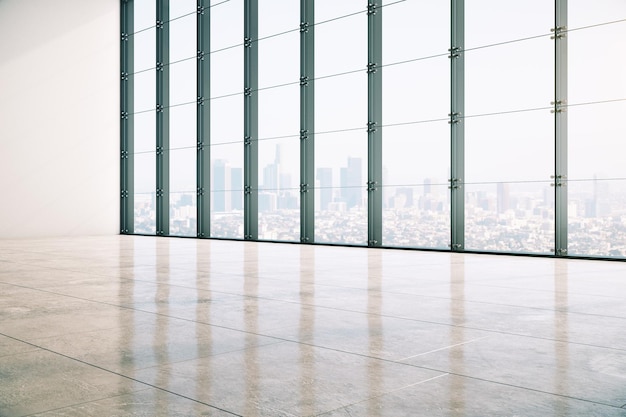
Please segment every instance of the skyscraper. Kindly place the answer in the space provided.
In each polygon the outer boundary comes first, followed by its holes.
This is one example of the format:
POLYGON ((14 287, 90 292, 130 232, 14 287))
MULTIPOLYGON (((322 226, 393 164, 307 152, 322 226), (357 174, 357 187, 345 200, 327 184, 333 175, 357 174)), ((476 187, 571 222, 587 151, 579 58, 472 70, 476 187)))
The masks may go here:
POLYGON ((361 205, 362 191, 364 184, 362 184, 361 164, 362 160, 361 158, 348 157, 347 166, 342 168, 341 167, 340 176, 341 198, 346 202, 347 208, 350 208, 361 205))
POLYGON ((317 181, 319 182, 319 186, 320 190, 319 195, 320 200, 319 205, 320 210, 328 210, 328 206, 332 199, 332 184, 332 168, 322 167, 317 169, 317 181))
POLYGON ((212 200, 213 210, 216 212, 223 212, 231 210, 231 170, 230 165, 226 160, 218 159, 213 161, 212 189, 213 191, 212 200))

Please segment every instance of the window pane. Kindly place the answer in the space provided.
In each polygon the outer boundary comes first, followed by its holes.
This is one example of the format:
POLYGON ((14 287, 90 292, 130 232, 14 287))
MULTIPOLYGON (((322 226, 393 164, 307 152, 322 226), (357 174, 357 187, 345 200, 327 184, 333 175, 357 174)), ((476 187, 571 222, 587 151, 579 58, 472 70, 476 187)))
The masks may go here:
POLYGON ((134 154, 134 232, 140 234, 156 234, 156 206, 155 208, 156 197, 155 193, 156 187, 156 156, 155 152, 134 154))
POLYGON ((383 95, 382 100, 383 122, 383 246, 410 246, 447 248, 450 241, 450 203, 447 179, 450 171, 450 128, 447 122, 450 109, 450 62, 447 51, 450 46, 450 2, 399 2, 385 7, 383 11, 383 95), (429 39, 429 42, 406 42, 411 38, 429 39))
POLYGON ((180 236, 196 236, 196 230, 196 147, 191 148, 171 150, 169 154, 170 162, 170 234, 180 236))
POLYGON ((258 102, 259 115, 258 122, 259 135, 258 148, 258 179, 259 189, 254 191, 258 192, 259 222, 259 238, 271 240, 299 241, 300 233, 299 191, 300 163, 299 114, 300 100, 299 69, 300 61, 300 30, 287 33, 281 33, 299 27, 300 19, 298 2, 264 0, 259 3, 259 36, 273 36, 259 41, 258 102))

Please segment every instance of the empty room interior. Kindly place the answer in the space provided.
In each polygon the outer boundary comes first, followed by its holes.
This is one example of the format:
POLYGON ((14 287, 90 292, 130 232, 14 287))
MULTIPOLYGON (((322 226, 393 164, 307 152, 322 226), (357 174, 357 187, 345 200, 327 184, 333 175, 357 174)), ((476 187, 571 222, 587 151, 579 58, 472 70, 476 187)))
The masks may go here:
POLYGON ((623 122, 626 111, 626 2, 622 0, 444 0, 0 0, 0 331, 0 416, 308 416, 343 417, 626 416, 626 135, 623 122))

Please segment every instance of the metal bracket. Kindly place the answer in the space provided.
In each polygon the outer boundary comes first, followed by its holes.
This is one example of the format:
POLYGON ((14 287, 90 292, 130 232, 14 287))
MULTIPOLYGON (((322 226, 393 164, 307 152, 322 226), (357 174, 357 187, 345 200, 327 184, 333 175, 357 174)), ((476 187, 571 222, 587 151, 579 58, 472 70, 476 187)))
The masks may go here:
POLYGON ((448 58, 453 59, 453 58, 457 58, 460 56, 461 52, 461 48, 459 47, 453 47, 447 50, 450 52, 450 55, 448 55, 448 58))
POLYGON ((121 36, 121 41, 128 41, 129 37, 130 36, 126 33, 122 33, 121 36))
POLYGON ((204 97, 197 97, 197 104, 202 106, 203 104, 204 106, 205 99, 204 97))
POLYGON ((566 101, 564 100, 558 100, 556 101, 552 101, 550 104, 554 107, 551 111, 551 113, 558 113, 565 112, 566 110, 566 101))
POLYGON ((201 60, 203 61, 205 57, 205 52, 203 51, 197 51, 197 59, 201 60))
POLYGON ((156 190, 156 197, 158 198, 162 198, 164 195, 163 189, 160 188, 156 190))
POLYGON ((244 90, 244 95, 246 96, 250 96, 251 94, 251 88, 249 87, 245 87, 244 90))
POLYGON ((161 62, 157 62, 156 65, 156 70, 159 71, 163 71, 164 67, 164 64, 161 62))
POLYGON ((559 248, 553 251, 558 255, 567 255, 568 250, 563 248, 559 248))
POLYGON ((197 13, 201 15, 204 15, 204 12, 206 8, 203 6, 197 6, 197 13))
POLYGON ((199 151, 203 151, 204 149, 204 143, 202 142, 197 142, 197 150, 199 151))
POLYGON ((557 26, 559 27, 551 28, 550 31, 555 34, 551 36, 550 39, 560 39, 566 36, 567 28, 566 26, 557 26))
POLYGON ((377 244, 377 240, 368 240, 367 242, 369 247, 375 246, 377 244))
POLYGON ((367 66, 367 73, 370 74, 375 73, 377 70, 377 64, 375 63, 368 63, 367 66))
POLYGON ((126 72, 122 72, 121 75, 121 80, 123 81, 127 81, 129 78, 129 74, 126 72))
POLYGON ((566 184, 567 176, 565 175, 556 175, 558 176, 551 175, 550 178, 556 180, 555 182, 550 184, 551 187, 564 187, 568 184, 566 184))
POLYGON ((368 192, 372 192, 377 190, 376 186, 377 182, 375 181, 367 181, 367 190, 368 192))
POLYGON ((125 120, 128 119, 129 115, 128 112, 124 111, 122 111, 121 114, 121 119, 125 120))
POLYGON ((244 194, 248 194, 247 195, 251 194, 251 187, 249 185, 245 185, 244 188, 244 194))
POLYGON ((457 249, 457 250, 462 248, 462 245, 458 243, 454 244, 450 244, 447 246, 454 250, 457 249))
POLYGON ((370 121, 367 124, 367 132, 370 133, 375 132, 376 130, 376 122, 370 121))
POLYGON ((161 146, 157 146, 156 149, 156 155, 163 155, 163 147, 161 146))
POLYGON ((367 13, 368 15, 372 15, 376 14, 377 5, 374 3, 369 3, 367 6, 367 13))
POLYGON ((457 112, 452 112, 454 113, 450 113, 447 115, 451 118, 450 119, 448 122, 448 124, 456 124, 461 122, 461 117, 460 119, 461 113, 457 112))
POLYGON ((306 76, 301 76, 300 79, 300 86, 308 86, 308 84, 309 78, 306 76))
POLYGON ((308 187, 309 185, 310 184, 306 184, 302 183, 304 184, 300 184, 300 193, 305 193, 309 191, 308 187))
POLYGON ((300 32, 303 33, 309 32, 308 31, 309 26, 308 22, 301 22, 300 25, 300 32))
POLYGON ((300 139, 302 140, 304 140, 308 139, 308 130, 305 129, 300 131, 300 139))
POLYGON ((121 198, 128 198, 129 196, 129 192, 126 190, 122 190, 121 193, 121 198))
POLYGON ((245 136, 244 139, 244 145, 247 145, 245 146, 251 145, 251 137, 249 136, 245 136))
POLYGON ((461 178, 450 178, 452 179, 448 179, 448 181, 450 184, 448 187, 448 189, 454 190, 459 189, 463 186, 460 184, 462 180, 461 178))
POLYGON ((163 29, 164 26, 164 22, 159 20, 157 20, 156 23, 156 28, 159 29, 163 29))
POLYGON ((156 112, 160 112, 159 113, 163 111, 164 107, 162 106, 164 105, 158 104, 156 106, 156 112))
POLYGON ((121 159, 127 159, 129 156, 129 152, 126 150, 122 150, 121 153, 121 159))
POLYGON ((243 44, 245 48, 251 47, 251 43, 252 43, 251 39, 249 37, 245 37, 244 40, 244 44, 243 44))
POLYGON ((310 239, 307 237, 302 237, 301 236, 300 241, 304 243, 309 242, 310 239))
POLYGON ((202 187, 198 187, 197 190, 197 196, 203 196, 204 194, 204 188, 202 187))

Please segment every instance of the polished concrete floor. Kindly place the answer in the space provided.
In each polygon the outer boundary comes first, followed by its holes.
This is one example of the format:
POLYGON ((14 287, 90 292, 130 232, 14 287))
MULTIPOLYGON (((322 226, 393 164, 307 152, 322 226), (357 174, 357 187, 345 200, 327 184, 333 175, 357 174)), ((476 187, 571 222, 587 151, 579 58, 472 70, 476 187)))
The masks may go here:
POLYGON ((0 241, 0 416, 327 416, 626 416, 626 263, 294 245, 131 236, 0 241))

